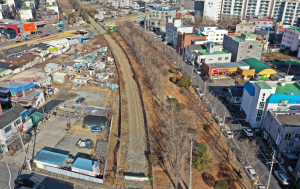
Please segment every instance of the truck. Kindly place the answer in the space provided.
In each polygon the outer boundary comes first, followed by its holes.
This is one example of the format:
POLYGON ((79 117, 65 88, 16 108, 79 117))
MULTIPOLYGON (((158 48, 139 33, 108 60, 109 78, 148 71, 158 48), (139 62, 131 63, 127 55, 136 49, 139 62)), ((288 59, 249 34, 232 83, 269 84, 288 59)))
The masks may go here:
POLYGON ((94 147, 93 141, 89 139, 83 140, 80 138, 76 143, 76 145, 75 146, 79 148, 86 148, 93 149, 94 147))

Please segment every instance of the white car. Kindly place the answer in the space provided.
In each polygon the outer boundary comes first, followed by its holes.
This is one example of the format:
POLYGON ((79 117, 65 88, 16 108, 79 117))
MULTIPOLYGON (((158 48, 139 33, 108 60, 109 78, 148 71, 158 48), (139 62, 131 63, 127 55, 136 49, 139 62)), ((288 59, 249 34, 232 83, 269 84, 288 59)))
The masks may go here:
POLYGON ((200 74, 201 74, 201 71, 197 70, 199 69, 194 69, 195 73, 200 74))
POLYGON ((260 183, 259 183, 255 185, 255 189, 266 189, 265 186, 260 183))
POLYGON ((253 136, 253 133, 252 131, 249 127, 245 127, 244 125, 243 130, 247 136, 253 136))
POLYGON ((290 180, 288 176, 284 172, 277 170, 278 171, 274 171, 274 173, 275 177, 279 180, 281 184, 285 185, 289 185, 291 181, 290 180))
POLYGON ((226 136, 228 138, 233 138, 233 135, 231 131, 227 129, 223 129, 223 133, 225 137, 226 136))
POLYGON ((244 168, 245 172, 250 179, 253 180, 257 179, 258 177, 257 173, 256 172, 252 166, 245 166, 244 168))

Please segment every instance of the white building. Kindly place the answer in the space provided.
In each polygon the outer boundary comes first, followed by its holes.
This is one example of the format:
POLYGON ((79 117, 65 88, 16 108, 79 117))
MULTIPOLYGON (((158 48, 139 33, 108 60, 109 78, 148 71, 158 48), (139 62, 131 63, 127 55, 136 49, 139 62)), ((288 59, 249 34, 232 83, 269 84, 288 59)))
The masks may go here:
POLYGON ((300 15, 300 2, 298 1, 287 0, 287 1, 278 0, 274 1, 276 2, 274 8, 273 15, 276 19, 278 21, 282 21, 284 25, 292 25, 296 26, 297 20, 297 19, 300 15))
POLYGON ((212 20, 216 21, 219 20, 221 11, 221 6, 222 0, 207 0, 209 1, 204 1, 204 7, 203 16, 204 20, 212 20))
POLYGON ((132 5, 132 9, 136 10, 140 9, 140 4, 139 6, 138 2, 133 2, 132 5))
POLYGON ((186 59, 193 64, 195 64, 200 68, 203 62, 207 64, 227 63, 231 62, 231 56, 232 54, 228 51, 224 49, 222 45, 216 45, 213 41, 212 43, 211 41, 207 43, 207 47, 206 49, 202 49, 202 45, 189 45, 185 47, 185 54, 184 59, 186 59))
POLYGON ((21 7, 19 12, 20 12, 21 21, 27 21, 28 19, 32 19, 34 18, 33 13, 33 9, 32 6, 34 5, 29 2, 25 1, 21 7))
POLYGON ((252 128, 261 128, 266 114, 269 109, 275 111, 300 110, 300 83, 293 81, 249 81, 243 86, 245 86, 242 98, 241 108, 242 114, 244 114, 246 118, 246 122, 249 122, 252 128))
POLYGON ((285 28, 284 31, 282 38, 281 45, 287 47, 292 51, 297 51, 299 50, 300 42, 300 29, 298 28, 285 28))
POLYGON ((218 30, 218 27, 216 26, 206 26, 201 29, 196 29, 196 32, 199 34, 205 35, 206 37, 206 42, 211 41, 215 42, 216 43, 223 43, 224 35, 229 33, 228 32, 227 30, 218 30))
POLYGON ((52 10, 53 10, 58 13, 58 17, 59 15, 59 11, 58 6, 56 2, 50 1, 51 2, 47 2, 47 7, 46 5, 47 11, 52 10))
POLYGON ((149 11, 150 15, 147 17, 151 19, 161 20, 165 20, 167 16, 170 16, 174 18, 176 17, 176 8, 168 7, 154 7, 150 10, 152 11, 149 11))
POLYGON ((193 27, 189 25, 184 22, 181 22, 181 19, 174 19, 170 16, 167 16, 166 21, 166 39, 167 43, 169 43, 173 45, 171 46, 176 46, 177 44, 177 34, 178 32, 185 33, 193 33, 193 27))
POLYGON ((112 6, 117 8, 120 7, 131 7, 132 5, 132 0, 112 0, 112 6))

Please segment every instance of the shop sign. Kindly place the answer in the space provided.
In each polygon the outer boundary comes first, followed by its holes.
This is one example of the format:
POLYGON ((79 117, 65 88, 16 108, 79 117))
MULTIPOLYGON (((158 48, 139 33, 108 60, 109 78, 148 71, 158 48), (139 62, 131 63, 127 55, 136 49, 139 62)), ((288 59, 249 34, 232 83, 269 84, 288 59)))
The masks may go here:
POLYGON ((214 72, 212 73, 220 73, 229 72, 231 70, 227 69, 217 69, 212 71, 214 72))
POLYGON ((12 138, 18 131, 18 129, 16 129, 10 133, 9 134, 5 136, 5 141, 6 141, 12 138))
POLYGON ((147 181, 150 179, 146 177, 139 177, 125 176, 125 180, 138 181, 142 182, 147 181))
POLYGON ((278 134, 276 141, 277 146, 279 143, 280 145, 281 140, 283 135, 282 134, 278 134))
POLYGON ((35 22, 36 25, 40 25, 45 24, 47 23, 44 21, 40 21, 42 22, 35 22))

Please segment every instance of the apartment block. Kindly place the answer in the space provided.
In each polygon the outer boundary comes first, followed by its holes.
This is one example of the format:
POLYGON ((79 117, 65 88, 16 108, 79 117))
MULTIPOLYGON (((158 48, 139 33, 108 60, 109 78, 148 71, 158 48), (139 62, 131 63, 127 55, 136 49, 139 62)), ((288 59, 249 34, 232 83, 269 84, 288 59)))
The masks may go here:
POLYGON ((229 34, 224 36, 223 47, 227 50, 232 53, 232 60, 230 60, 234 62, 238 62, 241 60, 248 58, 255 58, 259 60, 261 59, 262 52, 263 48, 263 43, 260 41, 256 40, 256 34, 250 33, 242 33, 241 35, 229 34))
POLYGON ((177 43, 177 40, 178 32, 185 33, 193 33, 193 27, 184 22, 181 22, 181 19, 174 19, 170 16, 167 16, 166 21, 166 39, 167 43, 171 44, 174 47, 176 47, 177 43))
POLYGON ((281 45, 286 47, 290 49, 292 51, 297 51, 299 50, 300 42, 300 29, 298 28, 285 28, 284 31, 282 38, 281 45))
POLYGON ((132 5, 132 0, 112 0, 112 6, 115 7, 131 7, 132 5))
POLYGON ((221 8, 222 0, 209 0, 204 2, 203 19, 206 20, 212 20, 216 21, 219 20, 221 11, 221 8))
POLYGON ((200 29, 196 29, 197 33, 200 35, 206 36, 206 42, 211 41, 217 43, 223 43, 224 35, 229 33, 227 32, 229 31, 223 29, 219 30, 217 26, 204 26, 204 27, 200 29))

